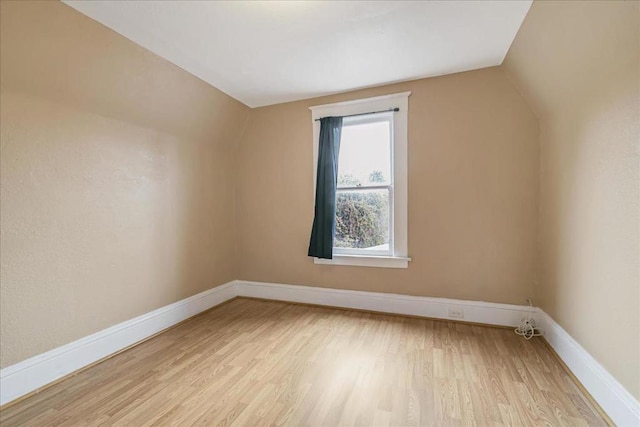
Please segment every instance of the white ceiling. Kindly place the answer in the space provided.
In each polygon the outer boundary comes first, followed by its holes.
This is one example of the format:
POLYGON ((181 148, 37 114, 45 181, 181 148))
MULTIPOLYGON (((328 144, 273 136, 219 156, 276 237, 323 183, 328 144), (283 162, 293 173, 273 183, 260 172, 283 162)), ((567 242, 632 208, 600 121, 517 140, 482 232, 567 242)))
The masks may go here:
POLYGON ((123 1, 63 0, 67 4, 189 72, 251 107, 256 107, 390 83, 477 69, 501 64, 533 0, 463 1, 123 1))

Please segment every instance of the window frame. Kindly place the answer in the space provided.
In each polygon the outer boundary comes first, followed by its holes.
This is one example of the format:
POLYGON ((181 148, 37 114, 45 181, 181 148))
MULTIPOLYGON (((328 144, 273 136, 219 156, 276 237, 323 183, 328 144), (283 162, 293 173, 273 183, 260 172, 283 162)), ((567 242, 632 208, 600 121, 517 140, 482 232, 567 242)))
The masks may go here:
MULTIPOLYGON (((333 260, 314 258, 314 264, 324 264, 394 268, 407 268, 410 260, 408 256, 407 215, 407 192, 408 188, 407 165, 408 107, 408 98, 412 92, 405 92, 388 95, 310 107, 313 129, 313 186, 315 194, 320 123, 317 119, 328 116, 345 116, 399 108, 398 112, 385 112, 380 114, 390 116, 391 130, 392 159, 391 170, 393 176, 389 187, 392 192, 390 199, 393 205, 390 209, 390 254, 373 253, 365 254, 358 251, 348 250, 334 250, 333 260)), ((344 119, 351 121, 376 121, 361 115, 362 119, 344 119)))

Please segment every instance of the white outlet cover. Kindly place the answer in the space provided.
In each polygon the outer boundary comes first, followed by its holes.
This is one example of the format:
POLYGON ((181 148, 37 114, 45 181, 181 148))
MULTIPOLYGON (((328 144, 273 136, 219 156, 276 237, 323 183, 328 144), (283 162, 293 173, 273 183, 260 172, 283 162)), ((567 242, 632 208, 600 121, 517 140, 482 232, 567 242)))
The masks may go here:
POLYGON ((458 318, 463 319, 464 317, 464 309, 461 307, 449 307, 449 317, 454 318, 458 318))

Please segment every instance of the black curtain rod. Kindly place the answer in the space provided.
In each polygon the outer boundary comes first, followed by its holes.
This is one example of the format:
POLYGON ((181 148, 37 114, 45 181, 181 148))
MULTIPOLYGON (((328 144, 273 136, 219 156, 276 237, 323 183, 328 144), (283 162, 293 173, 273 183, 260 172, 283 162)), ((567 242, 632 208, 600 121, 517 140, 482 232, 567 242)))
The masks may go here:
MULTIPOLYGON (((391 109, 378 111, 362 113, 353 114, 342 116, 340 117, 351 117, 358 116, 375 114, 387 112, 396 112, 400 111, 400 109, 396 107, 391 109)), ((315 119, 315 121, 321 121, 321 117, 320 119, 315 119)))

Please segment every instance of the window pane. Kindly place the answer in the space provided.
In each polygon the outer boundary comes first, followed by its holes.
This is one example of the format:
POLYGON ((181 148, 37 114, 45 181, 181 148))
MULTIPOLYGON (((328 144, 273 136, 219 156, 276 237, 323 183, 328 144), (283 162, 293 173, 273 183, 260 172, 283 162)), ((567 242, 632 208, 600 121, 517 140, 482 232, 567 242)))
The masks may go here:
POLYGON ((390 122, 386 121, 348 125, 343 126, 341 140, 338 167, 338 187, 389 185, 391 176, 391 159, 390 122))
POLYGON ((334 242, 334 247, 341 248, 355 248, 384 251, 389 251, 390 209, 389 196, 389 189, 366 190, 339 190, 336 195, 336 230, 334 242))

